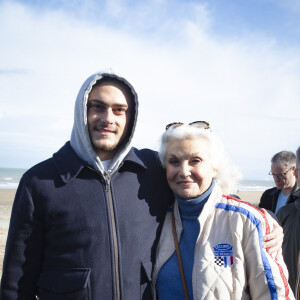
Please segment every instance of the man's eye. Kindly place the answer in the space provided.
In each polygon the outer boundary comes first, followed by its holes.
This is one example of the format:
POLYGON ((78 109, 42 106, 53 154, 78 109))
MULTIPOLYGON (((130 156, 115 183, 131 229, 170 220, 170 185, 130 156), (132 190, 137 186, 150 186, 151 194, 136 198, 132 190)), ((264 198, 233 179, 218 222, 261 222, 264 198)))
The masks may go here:
POLYGON ((122 114, 126 112, 126 108, 122 107, 117 107, 119 108, 115 108, 114 111, 114 112, 118 114, 122 114))
POLYGON ((89 103, 88 105, 88 109, 90 109, 96 111, 104 110, 106 108, 102 105, 97 103, 89 103))

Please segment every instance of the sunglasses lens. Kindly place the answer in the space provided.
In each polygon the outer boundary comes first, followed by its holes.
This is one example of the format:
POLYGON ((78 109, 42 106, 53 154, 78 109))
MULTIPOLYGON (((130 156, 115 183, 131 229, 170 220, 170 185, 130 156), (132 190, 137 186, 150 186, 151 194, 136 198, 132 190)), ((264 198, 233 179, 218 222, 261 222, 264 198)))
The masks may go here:
MULTIPOLYGON (((209 129, 209 123, 205 121, 196 121, 194 122, 193 122, 189 124, 188 125, 193 127, 205 129, 209 129)), ((166 130, 173 129, 174 129, 183 125, 183 123, 179 122, 173 122, 175 123, 171 123, 166 126, 166 130)))
POLYGON ((194 122, 189 124, 189 125, 194 127, 199 128, 208 129, 209 127, 209 123, 207 122, 201 121, 198 121, 194 122))
POLYGON ((166 126, 166 130, 174 129, 183 125, 183 123, 179 122, 176 122, 169 124, 166 126))

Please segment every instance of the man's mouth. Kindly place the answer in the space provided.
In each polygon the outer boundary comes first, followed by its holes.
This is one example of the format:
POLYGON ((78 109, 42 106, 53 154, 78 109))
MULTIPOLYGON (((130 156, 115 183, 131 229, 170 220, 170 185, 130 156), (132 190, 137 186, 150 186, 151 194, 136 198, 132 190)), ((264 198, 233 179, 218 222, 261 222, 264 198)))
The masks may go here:
POLYGON ((113 128, 105 128, 101 127, 101 128, 94 127, 94 130, 102 134, 112 134, 116 133, 116 129, 115 131, 113 128))

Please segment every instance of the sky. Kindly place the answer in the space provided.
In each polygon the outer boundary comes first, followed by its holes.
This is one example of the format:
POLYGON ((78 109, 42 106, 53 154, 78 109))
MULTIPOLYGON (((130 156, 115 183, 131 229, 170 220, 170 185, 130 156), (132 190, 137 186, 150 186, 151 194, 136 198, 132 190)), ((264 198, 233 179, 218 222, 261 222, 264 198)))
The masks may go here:
POLYGON ((176 121, 187 122, 205 120, 210 122, 212 130, 221 136, 231 160, 240 168, 244 179, 261 179, 272 180, 269 175, 271 156, 282 150, 296 151, 300 142, 300 2, 296 0, 212 0, 208 1, 156 0, 133 1, 129 0, 68 0, 0 1, 0 167, 27 168, 49 157, 69 140, 73 123, 73 114, 75 99, 81 85, 89 75, 102 70, 110 70, 126 78, 135 88, 139 97, 140 106, 138 123, 134 141, 135 147, 158 149, 160 136, 163 132, 166 124, 176 121))

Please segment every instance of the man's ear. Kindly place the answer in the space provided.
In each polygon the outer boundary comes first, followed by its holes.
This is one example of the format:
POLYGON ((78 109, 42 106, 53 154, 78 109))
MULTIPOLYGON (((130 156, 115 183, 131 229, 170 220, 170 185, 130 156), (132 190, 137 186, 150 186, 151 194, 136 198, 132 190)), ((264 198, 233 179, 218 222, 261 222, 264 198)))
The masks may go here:
POLYGON ((293 167, 293 173, 297 180, 298 173, 296 167, 293 167))

